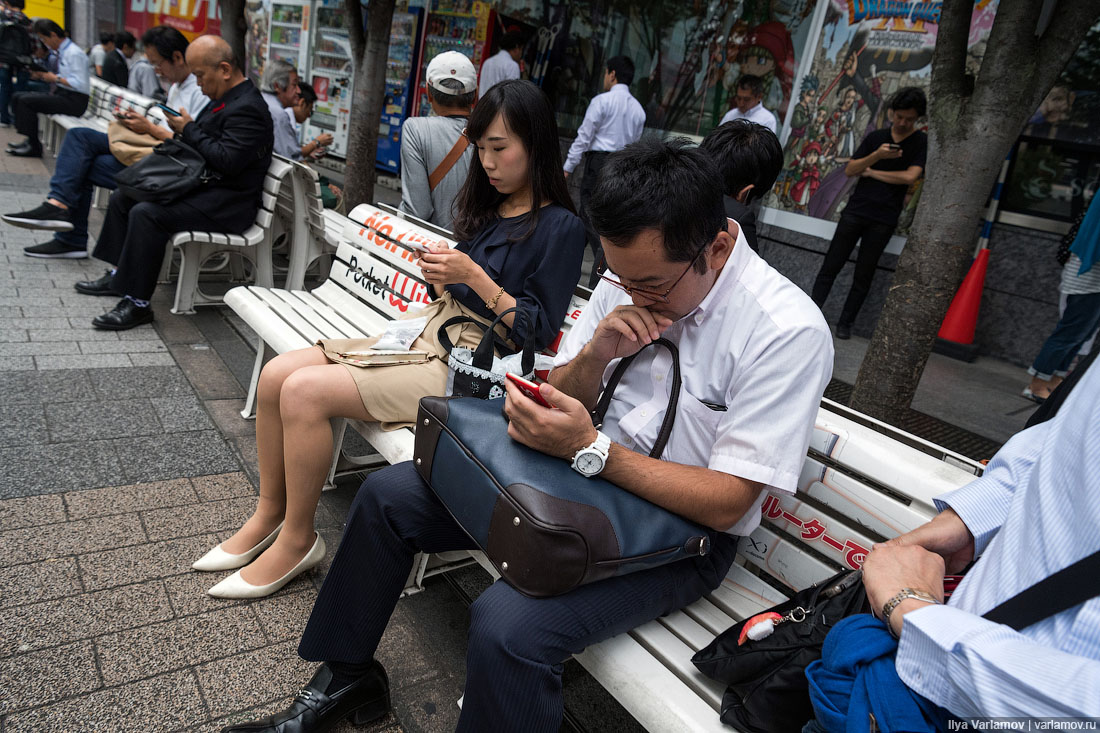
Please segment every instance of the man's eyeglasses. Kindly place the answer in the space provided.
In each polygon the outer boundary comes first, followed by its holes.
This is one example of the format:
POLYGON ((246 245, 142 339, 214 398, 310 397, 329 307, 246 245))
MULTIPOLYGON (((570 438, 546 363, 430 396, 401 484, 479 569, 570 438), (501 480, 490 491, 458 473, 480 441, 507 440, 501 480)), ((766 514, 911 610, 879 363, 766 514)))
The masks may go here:
MULTIPOLYGON (((688 266, 670 286, 662 291, 643 287, 628 286, 617 280, 612 279, 601 273, 598 277, 632 296, 637 295, 656 303, 668 304, 670 293, 694 266, 696 261, 703 253, 711 242, 709 241, 703 244, 689 261, 688 266)), ((602 269, 606 272, 614 274, 606 265, 606 258, 602 258, 597 266, 598 270, 602 269)))

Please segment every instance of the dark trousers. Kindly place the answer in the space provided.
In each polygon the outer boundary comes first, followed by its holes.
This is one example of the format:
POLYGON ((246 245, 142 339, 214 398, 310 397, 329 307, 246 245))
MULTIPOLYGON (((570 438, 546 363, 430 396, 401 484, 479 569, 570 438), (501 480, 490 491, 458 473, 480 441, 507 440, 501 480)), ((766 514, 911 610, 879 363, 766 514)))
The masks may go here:
POLYGON ((587 208, 589 199, 596 186, 599 174, 611 153, 603 151, 589 151, 584 154, 583 158, 584 170, 580 190, 582 220, 585 226, 588 244, 592 250, 594 258, 594 263, 589 283, 589 288, 594 288, 598 281, 598 276, 603 252, 599 237, 592 226, 588 217, 587 208))
POLYGON ((1065 310, 1050 336, 1044 343, 1029 372, 1047 381, 1053 376, 1065 376, 1074 358, 1080 349, 1096 331, 1100 323, 1100 292, 1095 293, 1068 295, 1065 310))
POLYGON ((224 225, 218 223, 208 215, 182 202, 165 205, 148 202, 138 202, 126 196, 122 191, 116 190, 111 196, 103 227, 92 255, 117 267, 112 283, 113 290, 140 300, 149 300, 153 293, 169 239, 176 232, 192 230, 205 231, 226 231, 224 225))
POLYGON ((812 298, 819 307, 823 306, 829 294, 836 277, 847 261, 854 247, 859 243, 859 248, 852 285, 842 310, 839 323, 850 326, 855 319, 869 291, 875 272, 877 264, 893 233, 896 225, 869 220, 854 215, 842 214, 820 270, 816 277, 812 290, 812 298))
POLYGON ((90 128, 77 127, 67 133, 57 158, 55 170, 50 182, 50 197, 62 202, 69 207, 73 231, 55 233, 55 239, 72 248, 85 248, 88 239, 87 224, 94 184, 111 189, 116 189, 115 175, 126 167, 110 153, 107 134, 90 128))
POLYGON ((16 70, 8 66, 0 66, 0 123, 10 124, 14 121, 11 107, 14 94, 26 91, 29 78, 29 69, 23 68, 16 70))
MULTIPOLYGON (((501 580, 494 583, 472 604, 468 646, 466 688, 458 730, 473 733, 495 731, 558 732, 563 711, 561 674, 565 660, 586 647, 689 604, 719 585, 731 565, 736 549, 736 537, 716 533, 712 554, 583 586, 565 595, 532 600, 501 580)), ((299 655, 311 661, 365 662, 372 658, 410 571, 414 553, 476 548, 419 476, 410 461, 375 472, 364 482, 349 512, 346 530, 299 644, 299 655)))
POLYGON ((52 93, 25 92, 14 95, 12 104, 17 132, 26 136, 33 148, 40 150, 41 144, 39 139, 37 114, 64 114, 74 116, 84 115, 90 96, 66 90, 59 89, 52 93))

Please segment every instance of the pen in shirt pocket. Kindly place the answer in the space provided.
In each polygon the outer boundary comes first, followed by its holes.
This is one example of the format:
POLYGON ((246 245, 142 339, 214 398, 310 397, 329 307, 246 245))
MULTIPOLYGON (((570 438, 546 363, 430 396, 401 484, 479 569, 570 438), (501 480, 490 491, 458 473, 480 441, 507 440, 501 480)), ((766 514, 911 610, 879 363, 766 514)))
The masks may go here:
POLYGON ((727 407, 724 405, 716 403, 700 400, 701 403, 708 408, 714 411, 722 412, 727 411, 727 407))

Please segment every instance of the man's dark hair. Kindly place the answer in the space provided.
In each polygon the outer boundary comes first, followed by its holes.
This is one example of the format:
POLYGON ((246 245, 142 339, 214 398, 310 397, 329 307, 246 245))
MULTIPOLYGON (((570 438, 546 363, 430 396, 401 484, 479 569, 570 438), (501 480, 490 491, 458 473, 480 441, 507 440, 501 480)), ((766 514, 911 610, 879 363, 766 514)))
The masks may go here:
POLYGON ((926 95, 922 89, 918 87, 906 87, 897 91, 889 100, 888 105, 888 110, 915 110, 919 117, 924 117, 926 113, 927 103, 926 95))
POLYGON ((99 35, 99 43, 103 45, 110 43, 114 43, 115 39, 115 34, 111 32, 101 32, 99 35))
POLYGON ((114 41, 117 48, 121 49, 124 47, 134 48, 136 45, 136 40, 133 34, 128 31, 124 30, 115 34, 114 41))
POLYGON ((458 79, 446 78, 435 83, 454 91, 454 93, 446 93, 432 86, 428 85, 428 91, 431 96, 440 106, 450 108, 468 108, 473 105, 476 95, 476 90, 467 93, 462 91, 463 85, 458 79))
POLYGON ((645 230, 657 230, 661 234, 668 260, 675 262, 694 262, 696 271, 703 274, 707 265, 698 256, 727 225, 721 190, 715 183, 721 178, 718 168, 707 153, 695 147, 685 137, 666 141, 644 138, 609 156, 601 171, 594 191, 587 201, 588 215, 595 231, 615 246, 627 246, 645 230))
POLYGON ((634 77, 635 70, 635 66, 632 60, 625 56, 617 56, 608 60, 606 66, 607 70, 615 73, 617 82, 630 86, 634 77))
POLYGON ((748 185, 753 186, 745 203, 761 197, 771 189, 783 165, 783 151, 778 139, 768 128, 745 119, 738 119, 719 126, 708 135, 699 146, 717 165, 725 195, 733 198, 748 185))
POLYGON ((168 26, 160 25, 149 29, 142 35, 142 43, 146 48, 153 47, 161 57, 170 62, 174 62, 174 55, 177 51, 185 60, 189 41, 179 30, 168 26))
POLYGON ((310 105, 316 104, 317 99, 317 94, 311 85, 303 81, 299 81, 298 85, 300 93, 301 100, 310 105))
POLYGON ((762 97, 764 93, 764 83, 761 77, 754 75, 747 74, 741 76, 736 83, 736 89, 740 89, 745 88, 750 90, 754 97, 762 97))
POLYGON ((66 37, 66 33, 64 29, 54 21, 43 18, 39 18, 34 21, 33 26, 33 30, 36 35, 45 36, 55 35, 62 38, 66 37))
POLYGON ((523 46, 525 40, 522 32, 516 30, 505 32, 501 38, 499 46, 501 50, 509 51, 516 48, 523 46))
POLYGON ((21 11, 25 9, 25 0, 8 0, 8 4, 12 7, 17 9, 21 11))

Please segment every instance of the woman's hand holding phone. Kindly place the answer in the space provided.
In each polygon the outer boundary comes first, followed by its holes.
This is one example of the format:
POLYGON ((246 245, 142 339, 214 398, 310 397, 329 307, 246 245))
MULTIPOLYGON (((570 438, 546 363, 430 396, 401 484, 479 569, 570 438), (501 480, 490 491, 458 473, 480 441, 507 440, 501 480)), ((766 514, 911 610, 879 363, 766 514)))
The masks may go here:
POLYGON ((467 254, 461 251, 449 248, 444 241, 428 245, 428 251, 420 254, 419 262, 425 281, 434 285, 463 284, 469 284, 478 273, 484 271, 467 254))

